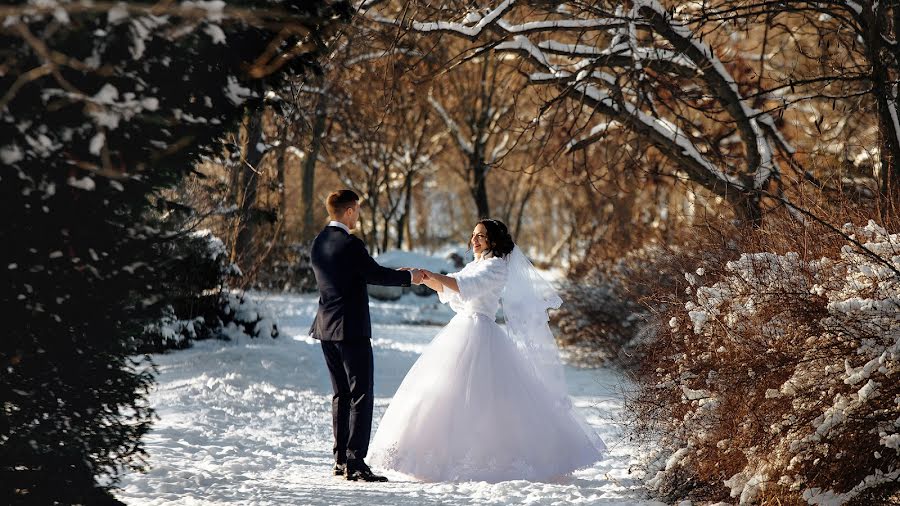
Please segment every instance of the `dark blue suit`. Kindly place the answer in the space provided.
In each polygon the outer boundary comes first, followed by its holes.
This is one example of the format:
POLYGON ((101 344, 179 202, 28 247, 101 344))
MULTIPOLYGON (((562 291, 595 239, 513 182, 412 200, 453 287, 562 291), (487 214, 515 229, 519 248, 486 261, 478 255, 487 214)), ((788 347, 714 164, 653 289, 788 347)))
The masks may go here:
POLYGON ((410 286, 411 273, 382 267, 370 256, 363 242, 340 227, 328 226, 313 241, 310 255, 320 297, 317 314, 310 330, 312 337, 320 340, 334 391, 332 409, 335 444, 333 449, 336 461, 342 463, 348 459, 363 459, 366 455, 370 438, 373 407, 373 357, 371 343, 371 323, 368 302, 367 285, 410 286))

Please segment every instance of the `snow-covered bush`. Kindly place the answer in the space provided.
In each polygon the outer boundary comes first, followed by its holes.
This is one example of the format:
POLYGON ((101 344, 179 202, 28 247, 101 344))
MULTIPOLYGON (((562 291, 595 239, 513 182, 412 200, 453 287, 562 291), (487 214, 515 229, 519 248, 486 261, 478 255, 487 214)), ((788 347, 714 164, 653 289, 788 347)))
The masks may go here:
POLYGON ((687 303, 672 312, 667 329, 661 330, 648 356, 644 387, 636 404, 643 429, 656 435, 658 450, 648 469, 649 482, 662 496, 734 501, 824 504, 872 504, 898 500, 900 489, 900 277, 900 234, 891 234, 871 221, 864 227, 845 226, 845 230, 878 258, 848 244, 833 255, 807 259, 797 253, 748 253, 726 263, 719 273, 701 269, 685 274, 687 303))
POLYGON ((278 338, 279 332, 273 316, 265 309, 242 293, 229 291, 222 293, 220 309, 222 316, 219 322, 221 329, 217 334, 221 337, 227 339, 239 339, 247 337, 254 338, 278 338))
POLYGON ((239 291, 229 290, 229 280, 240 277, 241 271, 230 262, 223 242, 208 230, 202 230, 190 234, 180 240, 168 243, 165 253, 181 274, 176 282, 167 287, 167 303, 162 309, 161 317, 144 328, 142 352, 156 352, 189 346, 192 341, 212 338, 231 339, 239 336, 258 337, 277 337, 278 331, 274 319, 239 291))

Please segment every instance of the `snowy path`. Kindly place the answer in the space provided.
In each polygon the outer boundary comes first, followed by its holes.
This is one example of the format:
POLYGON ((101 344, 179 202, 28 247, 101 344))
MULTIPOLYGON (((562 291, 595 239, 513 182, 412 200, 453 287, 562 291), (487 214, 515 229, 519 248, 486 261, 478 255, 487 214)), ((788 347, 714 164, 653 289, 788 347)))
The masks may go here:
MULTIPOLYGON (((622 405, 621 379, 608 370, 567 369, 572 398, 611 448, 608 458, 557 483, 537 483, 517 481, 494 484, 472 482, 433 484, 415 482, 398 474, 386 473, 393 481, 382 484, 364 484, 344 481, 331 476, 330 386, 318 343, 304 336, 314 314, 315 300, 312 296, 265 295, 265 301, 278 315, 282 337, 274 341, 200 342, 190 349, 154 357, 161 371, 151 401, 160 418, 145 440, 152 468, 147 474, 130 474, 124 478, 117 496, 127 504, 172 504, 187 505, 236 504, 321 505, 354 504, 415 505, 426 504, 661 504, 645 499, 640 485, 626 472, 636 450, 623 438, 618 419, 622 405)), ((408 318, 438 320, 450 318, 442 306, 408 298, 413 304, 373 302, 376 374, 376 424, 403 376, 440 327, 403 324, 408 318)))

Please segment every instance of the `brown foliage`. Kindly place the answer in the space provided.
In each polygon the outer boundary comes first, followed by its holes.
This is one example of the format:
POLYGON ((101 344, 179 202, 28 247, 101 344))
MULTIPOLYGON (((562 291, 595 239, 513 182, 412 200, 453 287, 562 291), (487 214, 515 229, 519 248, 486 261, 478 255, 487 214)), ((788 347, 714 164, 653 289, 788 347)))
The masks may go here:
MULTIPOLYGON (((863 310, 843 302, 850 299, 897 300, 897 280, 886 267, 871 278, 884 280, 876 285, 867 284, 866 274, 881 264, 867 256, 851 251, 840 237, 816 225, 780 219, 755 232, 723 237, 716 233, 697 234, 697 247, 708 255, 687 255, 693 265, 676 291, 666 286, 656 291, 657 338, 644 347, 638 375, 642 389, 632 404, 639 434, 650 439, 658 451, 658 460, 647 467, 651 485, 664 497, 727 501, 731 492, 739 500, 779 504, 804 504, 803 495, 829 490, 859 504, 897 500, 898 483, 895 479, 867 489, 864 480, 898 469, 900 451, 879 441, 884 434, 895 433, 900 386, 896 380, 899 309, 889 304, 863 310), (886 349, 881 370, 871 373, 873 394, 867 399, 863 380, 855 381, 851 373, 886 349)), ((877 243, 885 238, 856 227, 857 238, 877 243)), ((849 219, 846 210, 834 212, 830 220, 849 219)))

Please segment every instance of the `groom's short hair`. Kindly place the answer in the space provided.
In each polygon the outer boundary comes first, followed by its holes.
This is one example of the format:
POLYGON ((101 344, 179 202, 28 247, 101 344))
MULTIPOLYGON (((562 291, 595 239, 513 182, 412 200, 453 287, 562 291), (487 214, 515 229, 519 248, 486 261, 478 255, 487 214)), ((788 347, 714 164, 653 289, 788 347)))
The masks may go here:
POLYGON ((352 207, 359 201, 359 197, 354 191, 347 189, 334 191, 326 198, 326 208, 330 217, 335 218, 342 217, 346 210, 347 209, 352 207))

